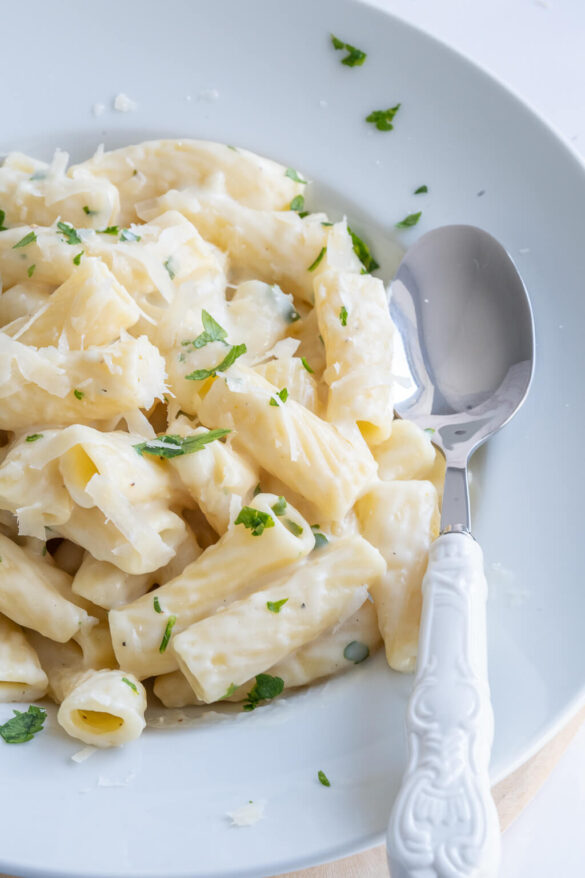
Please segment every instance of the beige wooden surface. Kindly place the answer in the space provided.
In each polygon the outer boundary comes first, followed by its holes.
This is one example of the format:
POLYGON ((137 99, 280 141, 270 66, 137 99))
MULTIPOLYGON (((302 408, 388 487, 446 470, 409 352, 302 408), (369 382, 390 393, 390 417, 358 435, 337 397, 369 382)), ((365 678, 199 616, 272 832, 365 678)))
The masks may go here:
MULTIPOLYGON (((530 760, 496 786, 493 791, 503 831, 507 828, 526 806, 546 779, 585 720, 585 707, 564 727, 560 733, 530 760)), ((287 874, 286 878, 389 878, 384 848, 381 846, 357 855, 322 866, 287 874)), ((17 878, 17 876, 0 875, 0 878, 17 878)), ((284 876, 274 876, 274 878, 284 878, 284 876)))

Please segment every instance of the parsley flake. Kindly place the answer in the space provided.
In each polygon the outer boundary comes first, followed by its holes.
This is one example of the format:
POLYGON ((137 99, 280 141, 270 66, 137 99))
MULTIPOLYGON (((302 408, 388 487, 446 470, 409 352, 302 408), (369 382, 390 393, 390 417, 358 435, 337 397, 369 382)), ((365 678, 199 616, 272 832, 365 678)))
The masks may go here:
POLYGON ((259 483, 258 483, 255 488, 253 493, 253 497, 255 497, 262 492, 261 484, 259 483))
POLYGON ((139 694, 137 686, 131 681, 126 677, 122 677, 122 682, 123 682, 131 688, 133 692, 137 695, 139 694))
POLYGON ((252 536, 260 536, 266 528, 270 528, 275 526, 274 519, 267 513, 252 507, 243 506, 235 520, 234 525, 243 524, 245 528, 250 529, 252 536))
POLYGON ((408 228, 415 226, 418 222, 422 214, 422 211, 407 215, 403 220, 395 224, 395 228, 399 229, 403 229, 408 228))
POLYGON ((236 359, 247 352, 246 344, 240 344, 231 347, 225 358, 216 366, 210 369, 202 369, 196 370, 185 376, 186 380, 203 380, 214 376, 219 372, 224 372, 234 363, 236 359))
POLYGON ((318 770, 318 779, 321 784, 326 787, 330 787, 331 785, 330 781, 322 770, 318 770))
POLYGON ((175 625, 177 620, 175 615, 171 615, 168 619, 164 633, 161 642, 159 646, 159 653, 163 654, 166 650, 170 641, 172 630, 175 625))
POLYGON ((291 323, 295 322, 299 320, 301 316, 299 312, 292 305, 286 317, 287 322, 291 323))
POLYGON ((227 698, 233 695, 235 692, 237 688, 236 684, 232 682, 229 686, 225 694, 218 700, 222 700, 227 698))
POLYGON ((282 693, 284 686, 284 682, 282 678, 265 674, 257 674, 255 684, 247 694, 247 698, 243 706, 243 710, 248 711, 254 710, 258 706, 259 702, 271 699, 282 693))
POLYGON ((190 345, 195 349, 199 349, 214 341, 219 341, 226 344, 227 332, 204 308, 202 311, 202 320, 204 331, 192 341, 183 341, 181 345, 186 346, 190 345))
POLYGON ((301 362, 306 371, 310 373, 310 374, 314 374, 314 371, 308 363, 305 357, 301 357, 301 362))
POLYGON ((98 214, 98 212, 99 211, 90 209, 88 205, 84 205, 83 208, 84 213, 88 216, 94 216, 98 214))
POLYGON ((283 606, 288 602, 288 598, 284 598, 277 601, 267 601, 266 606, 269 611, 273 613, 278 614, 283 606))
POLYGON ((327 246, 324 246, 312 264, 308 267, 307 271, 314 271, 321 262, 327 250, 327 246))
POLYGON ((277 501, 271 508, 275 515, 279 517, 285 514, 287 506, 287 502, 283 496, 279 496, 277 501))
POLYGON ((67 244, 71 245, 76 244, 81 244, 82 240, 77 231, 71 224, 61 221, 57 223, 57 227, 62 234, 63 234, 67 244))
POLYGON ((122 228, 120 235, 120 242, 137 242, 141 240, 141 236, 137 234, 126 228, 122 228))
POLYGON ((343 327, 347 327, 348 312, 345 306, 342 306, 339 313, 339 319, 343 327))
POLYGON ((84 255, 84 251, 82 249, 73 259, 73 263, 77 266, 79 266, 81 261, 81 257, 84 255))
POLYGON ((25 441, 28 442, 34 442, 44 437, 42 433, 34 433, 32 434, 27 435, 25 441))
POLYGON ((368 54, 348 43, 346 43, 331 34, 331 41, 335 50, 344 50, 348 52, 347 56, 342 59, 341 63, 350 67, 361 66, 364 62, 368 54))
POLYGON ((379 265, 372 255, 369 248, 362 239, 353 232, 351 228, 348 227, 348 232, 352 239, 353 249, 368 274, 376 270, 380 267, 379 265))
POLYGON ((154 439, 147 440, 133 446, 140 455, 148 454, 162 458, 172 458, 200 451, 206 445, 228 434, 230 429, 215 429, 201 434, 184 437, 172 434, 163 434, 154 439))
POLYGON ((333 223, 326 221, 322 221, 324 222, 321 222, 322 227, 332 227, 333 225, 333 223))
POLYGON ((297 537, 301 536, 303 532, 303 528, 291 519, 287 518, 283 518, 283 523, 292 534, 297 537))
POLYGON ((84 398, 85 394, 84 392, 79 390, 80 389, 74 389, 73 393, 76 399, 81 400, 84 398))
POLYGON ((354 663, 357 664, 361 663, 369 657, 370 653, 369 647, 365 644, 359 641, 351 641, 345 648, 343 654, 345 659, 354 663))
POLYGON ((117 225, 112 225, 114 226, 109 226, 103 229, 97 230, 97 234, 105 234, 114 236, 118 236, 120 230, 117 225))
POLYGON ((22 248, 26 246, 37 241, 37 237, 36 232, 32 231, 27 234, 14 245, 13 245, 12 249, 17 249, 22 248))
POLYGON ((6 215, 4 210, 0 210, 0 231, 4 231, 8 229, 7 228, 4 224, 6 215))
MULTIPOLYGON (((304 212, 304 195, 296 195, 290 203, 289 208, 291 211, 304 212)), ((306 213, 303 214, 306 215, 306 213)))
POLYGON ((386 110, 376 110, 371 112, 366 118, 366 122, 374 124, 379 131, 389 131, 393 129, 393 119, 401 106, 400 102, 396 105, 386 110))
POLYGON ((425 194, 429 192, 428 187, 427 185, 423 185, 419 187, 414 191, 414 195, 421 194, 425 194))
POLYGON ((27 272, 27 276, 31 279, 36 269, 36 264, 33 264, 28 267, 27 272))
POLYGON ((307 184, 308 181, 304 180, 298 173, 295 169, 291 168, 287 168, 285 172, 285 176, 301 184, 307 184))
POLYGON ((176 272, 172 264, 172 257, 169 257, 163 264, 163 265, 172 281, 176 277, 176 272))
POLYGON ((282 404, 286 403, 289 394, 286 387, 281 390, 277 392, 274 396, 270 398, 269 405, 274 406, 280 406, 281 403, 277 402, 276 397, 277 397, 281 400, 282 404))
POLYGON ((314 536, 314 550, 319 549, 328 544, 328 539, 325 534, 320 531, 320 524, 310 525, 314 536))
POLYGON ((159 614, 162 614, 163 612, 162 608, 161 608, 158 596, 154 596, 153 601, 153 603, 154 611, 159 614))
POLYGON ((0 735, 6 743, 10 744, 27 742, 33 738, 35 734, 42 730, 47 715, 45 710, 35 705, 30 705, 27 711, 23 712, 16 710, 13 711, 15 715, 0 727, 0 735))

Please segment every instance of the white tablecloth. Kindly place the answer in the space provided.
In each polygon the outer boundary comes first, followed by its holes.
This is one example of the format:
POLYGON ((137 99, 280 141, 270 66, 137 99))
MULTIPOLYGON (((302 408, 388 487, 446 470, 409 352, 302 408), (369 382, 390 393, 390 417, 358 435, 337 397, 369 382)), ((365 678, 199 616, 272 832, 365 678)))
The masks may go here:
MULTIPOLYGON (((527 102, 585 157, 585 0, 370 0, 371 4, 385 9, 437 37, 486 69, 527 102)), ((504 835, 502 878, 580 878, 585 875, 585 731, 583 727, 535 799, 504 835)))

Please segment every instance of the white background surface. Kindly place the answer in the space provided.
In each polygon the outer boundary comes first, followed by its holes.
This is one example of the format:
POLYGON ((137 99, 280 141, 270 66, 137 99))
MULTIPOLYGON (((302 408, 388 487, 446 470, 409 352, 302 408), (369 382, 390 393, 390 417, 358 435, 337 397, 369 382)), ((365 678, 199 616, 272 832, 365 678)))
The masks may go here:
MULTIPOLYGON (((524 100, 585 158, 585 3, 581 0, 370 0, 371 4, 387 10, 438 38, 486 69, 524 100)), ((583 727, 537 796, 504 836, 501 878, 577 878, 585 873, 585 731, 583 727)))

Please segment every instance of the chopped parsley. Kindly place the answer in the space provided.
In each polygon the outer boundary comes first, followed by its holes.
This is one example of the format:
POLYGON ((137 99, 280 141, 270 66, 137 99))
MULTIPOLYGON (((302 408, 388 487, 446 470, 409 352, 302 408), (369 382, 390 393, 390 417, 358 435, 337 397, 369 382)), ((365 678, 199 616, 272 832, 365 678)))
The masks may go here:
POLYGON ((88 216, 94 216, 98 214, 98 211, 90 209, 88 205, 84 205, 83 208, 84 213, 88 216))
POLYGON ((371 112, 366 118, 366 122, 373 124, 380 131, 390 131, 394 127, 392 123, 395 116, 401 106, 400 103, 386 110, 376 110, 371 112))
POLYGON ((314 550, 319 549, 328 544, 328 538, 320 530, 320 524, 315 524, 310 526, 313 533, 315 542, 314 545, 314 550))
POLYGON ((159 646, 159 653, 163 654, 166 650, 170 641, 172 630, 175 625, 177 620, 175 615, 171 615, 168 619, 163 636, 161 642, 159 646))
POLYGON ((429 192, 428 187, 427 185, 423 185, 419 187, 414 191, 414 194, 425 194, 429 192))
POLYGON ((216 366, 210 369, 202 369, 196 370, 185 376, 186 380, 202 380, 214 376, 219 372, 224 372, 234 363, 236 359, 247 352, 246 344, 233 345, 224 359, 216 366))
POLYGON ((70 224, 65 222, 60 221, 57 223, 57 227, 62 234, 63 234, 66 241, 69 245, 77 244, 81 244, 82 241, 76 229, 70 224))
POLYGON ((408 228, 415 226, 418 222, 422 214, 422 211, 420 211, 409 215, 395 225, 395 228, 399 229, 403 229, 408 228))
POLYGON ((345 648, 343 654, 345 659, 354 663, 357 664, 361 663, 369 657, 370 653, 369 647, 365 644, 359 641, 351 641, 345 648))
POLYGON ((109 226, 103 229, 97 230, 97 234, 105 234, 114 236, 118 236, 120 231, 118 225, 112 225, 114 226, 109 226))
POLYGON ((163 264, 163 265, 172 281, 176 277, 176 272, 172 265, 172 257, 169 257, 163 264))
POLYGON ((346 43, 331 34, 331 41, 335 50, 344 50, 349 53, 340 61, 343 64, 350 67, 361 66, 364 62, 368 54, 348 43, 346 43))
POLYGON ((22 248, 26 246, 37 241, 37 237, 36 232, 32 231, 27 234, 14 245, 13 245, 12 249, 17 249, 22 248))
POLYGON ((261 484, 259 483, 258 483, 255 488, 253 493, 253 497, 255 497, 262 492, 261 484))
POLYGON ((285 172, 285 176, 301 184, 307 184, 308 181, 304 180, 298 173, 295 169, 291 168, 287 168, 285 172))
POLYGON ((277 501, 271 508, 275 515, 279 517, 285 514, 287 506, 287 502, 283 496, 279 496, 277 501))
POLYGON ((237 688, 236 684, 232 682, 229 686, 225 694, 218 700, 221 700, 229 697, 233 695, 235 692, 237 688))
POLYGON ((324 222, 321 222, 322 227, 332 227, 333 225, 333 223, 326 221, 322 221, 324 222))
POLYGON ((137 242, 141 240, 141 236, 137 234, 126 228, 122 228, 120 235, 120 241, 125 242, 137 242))
POLYGON ((282 693, 284 686, 284 682, 282 678, 263 673, 256 676, 256 681, 252 689, 248 692, 246 700, 243 706, 243 710, 248 711, 254 710, 258 706, 259 702, 269 700, 282 693))
POLYGON ((77 266, 79 266, 81 261, 81 257, 83 256, 84 252, 82 249, 73 259, 73 263, 77 266))
POLYGON ((181 345, 186 346, 190 345, 195 349, 199 349, 212 342, 219 341, 226 344, 227 332, 204 308, 202 311, 202 320, 204 331, 197 336, 193 341, 183 341, 181 345))
POLYGON ((314 271, 321 262, 327 250, 327 246, 323 246, 321 250, 316 258, 312 264, 308 267, 307 271, 314 271))
POLYGON ((330 781, 322 770, 318 770, 318 779, 321 784, 326 787, 330 787, 331 785, 330 781))
POLYGON ((301 362, 306 371, 312 374, 314 373, 314 371, 308 363, 305 357, 303 357, 305 356, 301 357, 301 362))
POLYGON ((290 203, 289 208, 292 211, 304 211, 304 196, 299 194, 299 195, 295 196, 290 203))
POLYGON ((429 434, 430 435, 434 434, 436 432, 435 428, 427 427, 428 428, 424 428, 424 432, 429 434))
POLYGON ((33 264, 28 267, 27 272, 27 276, 31 279, 36 269, 36 264, 33 264))
POLYGON ((277 402, 276 397, 280 399, 283 404, 286 403, 289 394, 286 387, 278 391, 274 396, 270 398, 269 405, 274 406, 280 406, 281 403, 277 402))
POLYGON ((270 528, 275 526, 274 519, 267 513, 252 507, 243 506, 235 520, 234 525, 243 524, 245 528, 250 529, 252 536, 260 536, 266 528, 270 528))
POLYGON ((350 227, 348 227, 348 232, 352 240, 353 245, 353 249, 362 264, 366 270, 367 274, 379 269, 379 265, 372 255, 369 248, 362 239, 354 233, 350 227))
POLYGON ((80 400, 84 398, 85 394, 84 392, 79 390, 80 389, 74 389, 73 393, 76 399, 80 400))
POLYGON ((286 527, 294 536, 299 537, 303 534, 303 528, 295 522, 288 518, 284 518, 283 523, 286 527))
POLYGON ((4 231, 8 229, 7 228, 4 224, 6 215, 4 210, 0 210, 0 231, 4 231))
POLYGON ((27 435, 25 441, 28 442, 34 442, 44 437, 42 433, 34 433, 32 434, 27 435))
POLYGON ((206 445, 228 434, 230 429, 215 429, 201 434, 184 437, 172 434, 163 434, 154 439, 147 440, 133 446, 140 455, 148 454, 162 458, 172 458, 200 451, 206 445))
POLYGON ((36 181, 43 180, 47 178, 47 171, 41 170, 39 170, 35 172, 28 178, 32 181, 36 181))
POLYGON ((300 319, 300 315, 298 311, 292 305, 287 315, 287 322, 292 323, 297 321, 300 319))
POLYGON ((339 319, 343 327, 347 327, 348 312, 345 306, 342 306, 339 313, 339 319))
POLYGON ((27 742, 33 738, 35 734, 42 730, 47 715, 45 710, 35 705, 30 705, 27 711, 23 712, 16 710, 13 711, 15 715, 0 727, 0 735, 6 743, 10 744, 27 742))
POLYGON ((159 614, 162 614, 163 612, 162 608, 161 608, 158 596, 154 596, 153 601, 153 603, 154 611, 159 614))
POLYGON ((284 598, 277 601, 266 601, 266 607, 270 612, 278 614, 283 606, 288 602, 288 598, 284 598))
POLYGON ((131 681, 126 677, 122 677, 122 682, 123 682, 131 688, 134 693, 138 695, 139 694, 137 686, 131 681))

